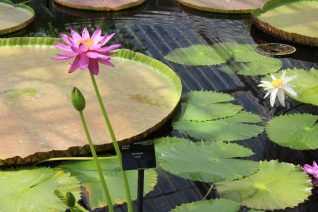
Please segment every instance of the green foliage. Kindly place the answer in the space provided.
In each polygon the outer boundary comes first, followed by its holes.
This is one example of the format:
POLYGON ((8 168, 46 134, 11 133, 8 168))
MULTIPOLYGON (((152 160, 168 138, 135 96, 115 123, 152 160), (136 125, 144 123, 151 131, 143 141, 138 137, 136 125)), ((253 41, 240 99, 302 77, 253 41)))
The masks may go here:
MULTIPOLYGON (((106 201, 99 177, 95 167, 94 161, 74 161, 62 163, 59 167, 68 171, 74 176, 76 176, 81 182, 84 193, 84 196, 88 199, 90 206, 94 209, 100 207, 106 206, 106 201)), ((104 159, 100 161, 108 187, 110 193, 114 204, 123 204, 126 200, 124 184, 121 176, 118 161, 116 158, 112 158, 108 159, 104 159)), ((152 191, 157 182, 157 173, 153 170, 150 169, 145 171, 145 196, 148 192, 152 191)), ((138 174, 136 170, 131 171, 126 171, 131 191, 132 198, 133 200, 137 198, 137 182, 138 174)))
POLYGON ((261 162, 259 171, 253 175, 242 179, 230 182, 224 182, 216 184, 218 191, 222 197, 239 202, 240 204, 251 208, 269 210, 280 209, 284 209, 288 207, 294 207, 303 202, 310 196, 312 187, 311 180, 304 171, 301 171, 299 166, 295 166, 292 164, 284 163, 280 163, 277 161, 271 161, 267 162, 261 162))
POLYGON ((159 163, 161 168, 180 177, 205 182, 221 182, 219 181, 238 179, 252 174, 258 169, 258 163, 253 161, 237 159, 239 158, 248 157, 254 154, 252 151, 239 145, 230 143, 228 144, 219 142, 205 143, 194 143, 186 139, 164 138, 156 141, 156 150, 159 163))
POLYGON ((195 202, 184 204, 175 208, 170 212, 235 212, 239 211, 240 207, 241 206, 237 203, 229 200, 223 199, 216 199, 212 200, 206 200, 195 202))
POLYGON ((291 114, 293 115, 288 115, 276 117, 269 121, 266 127, 266 132, 269 138, 274 142, 282 146, 291 148, 292 149, 303 150, 318 149, 318 126, 317 122, 318 116, 309 114, 291 114), (286 130, 288 130, 288 133, 281 133, 286 130))
POLYGON ((74 177, 70 177, 70 175, 62 171, 57 171, 47 168, 34 168, 30 169, 23 169, 3 171, 0 172, 0 184, 2 188, 0 195, 0 211, 37 212, 49 211, 54 212, 64 212, 68 206, 55 194, 57 193, 61 196, 66 196, 66 192, 72 192, 76 199, 80 199, 80 185, 78 180, 74 177))

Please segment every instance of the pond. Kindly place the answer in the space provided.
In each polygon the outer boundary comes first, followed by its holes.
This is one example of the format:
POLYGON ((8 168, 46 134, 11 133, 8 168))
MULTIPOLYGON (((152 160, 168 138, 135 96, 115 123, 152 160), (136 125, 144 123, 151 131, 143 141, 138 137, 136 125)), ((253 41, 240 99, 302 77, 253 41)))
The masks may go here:
MULTIPOLYGON (((194 90, 199 91, 216 91, 230 94, 235 97, 237 103, 243 106, 245 110, 259 115, 264 121, 268 121, 275 116, 304 112, 318 115, 317 107, 302 103, 289 99, 286 107, 271 108, 268 99, 263 99, 264 93, 257 86, 262 78, 230 74, 219 70, 220 66, 190 66, 178 64, 168 60, 164 57, 176 48, 183 48, 197 44, 210 45, 221 43, 232 43, 255 44, 274 42, 288 43, 264 33, 252 25, 250 16, 244 15, 222 15, 195 11, 179 5, 175 0, 149 0, 144 4, 133 9, 114 13, 92 12, 69 9, 58 5, 49 0, 36 0, 26 3, 36 11, 36 20, 31 26, 14 34, 7 35, 6 37, 18 36, 29 37, 58 37, 60 33, 68 33, 70 27, 79 31, 87 26, 91 31, 100 28, 104 31, 116 32, 115 43, 122 43, 124 48, 143 53, 161 61, 173 69, 181 79, 184 94, 194 90)), ((163 170, 158 169, 159 176, 158 183, 154 190, 146 195, 144 201, 144 211, 155 211, 166 212, 181 204, 201 200, 209 190, 211 184, 188 180, 177 177, 163 170)), ((255 154, 248 159, 257 160, 277 160, 298 165, 309 164, 318 159, 318 152, 313 150, 299 151, 280 146, 269 140, 264 132, 254 138, 238 142, 240 144, 253 150, 255 154)), ((283 69, 294 68, 308 70, 312 68, 318 69, 318 48, 292 44, 297 48, 297 52, 289 56, 281 58, 283 65, 283 69)), ((318 211, 318 195, 313 194, 309 200, 292 209, 286 209, 281 211, 299 212, 306 211, 310 212, 318 211)), ((179 132, 173 129, 170 122, 148 138, 154 138, 164 136, 182 136, 179 132)), ((214 198, 219 196, 214 187, 207 198, 214 198)), ((126 205, 116 206, 115 211, 126 211, 126 205)), ((288 125, 282 134, 288 134, 288 125)), ((107 211, 104 209, 95 209, 95 211, 107 211)), ((248 211, 245 207, 241 211, 248 211)))

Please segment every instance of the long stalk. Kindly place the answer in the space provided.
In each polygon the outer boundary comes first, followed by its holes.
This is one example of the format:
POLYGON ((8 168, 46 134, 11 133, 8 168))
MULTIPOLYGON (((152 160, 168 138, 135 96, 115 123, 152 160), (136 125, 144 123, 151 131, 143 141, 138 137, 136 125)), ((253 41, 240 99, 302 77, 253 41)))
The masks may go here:
POLYGON ((116 154, 118 158, 121 171, 121 175, 123 179, 125 187, 125 191, 126 195, 128 212, 132 212, 133 210, 131 198, 130 190, 128 181, 127 176, 124 170, 123 171, 122 161, 122 157, 120 149, 118 144, 109 118, 104 104, 101 97, 95 78, 93 74, 91 72, 90 75, 95 92, 98 99, 99 104, 103 114, 105 121, 113 143, 116 154))
POLYGON ((79 111, 81 120, 83 125, 84 129, 89 145, 89 146, 95 162, 99 177, 103 188, 107 203, 108 207, 110 212, 114 212, 114 209, 109 191, 103 174, 95 149, 86 123, 83 112, 81 111, 79 111))

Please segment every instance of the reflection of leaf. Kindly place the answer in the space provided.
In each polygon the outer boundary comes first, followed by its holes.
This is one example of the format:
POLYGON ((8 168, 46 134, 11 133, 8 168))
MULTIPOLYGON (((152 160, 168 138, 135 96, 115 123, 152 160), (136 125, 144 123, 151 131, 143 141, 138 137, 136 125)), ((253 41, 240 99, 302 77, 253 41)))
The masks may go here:
POLYGON ((4 91, 4 92, 9 99, 12 99, 17 98, 21 96, 29 96, 33 97, 37 95, 37 90, 36 90, 32 88, 24 88, 20 89, 13 89, 4 91))
POLYGON ((75 177, 71 177, 67 174, 61 171, 54 171, 48 168, 34 168, 34 169, 3 171, 0 172, 0 184, 2 189, 0 193, 0 211, 11 212, 35 212, 52 211, 60 212, 65 211, 67 207, 55 193, 65 194, 68 192, 72 192, 77 199, 80 199, 80 186, 79 182, 75 177))
POLYGON ((235 212, 239 211, 240 207, 241 206, 237 203, 229 200, 223 199, 215 199, 211 200, 207 200, 195 202, 184 204, 175 208, 170 212, 235 212))
POLYGON ((198 66, 201 65, 215 65, 219 64, 224 63, 228 60, 229 56, 227 52, 223 49, 225 48, 220 48, 217 46, 207 46, 199 44, 198 45, 194 45, 184 48, 179 48, 174 50, 164 57, 168 60, 179 64, 190 65, 198 66))
POLYGON ((302 172, 298 166, 286 163, 280 163, 277 161, 272 161, 268 162, 261 162, 259 171, 254 175, 235 181, 220 183, 216 185, 218 191, 222 197, 236 201, 245 206, 257 209, 271 210, 278 209, 283 209, 289 207, 294 207, 303 202, 310 196, 312 187, 310 178, 308 177, 306 173, 302 172))
MULTIPOLYGON (((295 75, 298 77, 289 83, 297 93, 297 96, 290 96, 290 98, 292 98, 298 101, 315 105, 318 105, 318 70, 314 69, 309 70, 297 69, 288 69, 286 73, 286 76, 291 76, 295 75)), ((262 80, 270 80, 270 79, 269 75, 262 80)), ((280 77, 281 73, 277 73, 279 74, 273 74, 277 77, 280 77)))
MULTIPOLYGON (((101 184, 99 178, 98 174, 95 167, 94 161, 75 161, 71 162, 66 162, 58 166, 69 171, 73 175, 77 177, 81 181, 84 193, 89 201, 90 205, 93 209, 96 208, 105 206, 106 202, 101 184)), ((120 170, 117 159, 107 159, 103 160, 99 160, 103 169, 106 181, 114 204, 122 204, 126 201, 125 190, 121 175, 120 170)), ((145 184, 144 182, 145 190, 145 195, 153 189, 157 182, 157 173, 153 170, 149 169, 145 171, 145 184)), ((129 182, 132 199, 137 199, 137 182, 138 174, 136 170, 131 171, 126 171, 129 182)))
POLYGON ((227 65, 223 66, 219 69, 227 73, 235 73, 241 75, 251 76, 266 75, 272 73, 274 73, 280 70, 282 66, 282 62, 278 59, 273 58, 269 57, 264 57, 261 59, 253 61, 243 64, 237 64, 227 65))
POLYGON ((318 149, 318 124, 316 123, 318 116, 313 115, 309 114, 293 114, 291 115, 281 116, 273 118, 268 124, 266 127, 266 131, 270 139, 274 142, 282 146, 291 148, 292 149, 303 150, 318 149), (288 130, 288 133, 281 134, 284 130, 288 130))
POLYGON ((160 165, 160 167, 167 171, 183 178, 206 182, 217 182, 225 180, 229 180, 238 179, 252 174, 258 169, 258 163, 252 161, 236 159, 253 155, 252 151, 239 145, 230 143, 229 144, 217 142, 207 143, 194 143, 189 140, 184 139, 182 140, 174 140, 174 138, 165 138, 163 140, 156 141, 156 150, 160 165), (171 143, 168 139, 172 139, 171 143))
POLYGON ((250 138, 258 135, 263 131, 263 127, 251 123, 257 123, 261 120, 258 116, 247 112, 241 111, 236 116, 232 116, 227 118, 210 121, 201 122, 197 122, 184 120, 180 120, 173 123, 173 128, 177 130, 186 135, 196 138, 200 139, 204 139, 216 141, 231 141, 242 140, 250 138))

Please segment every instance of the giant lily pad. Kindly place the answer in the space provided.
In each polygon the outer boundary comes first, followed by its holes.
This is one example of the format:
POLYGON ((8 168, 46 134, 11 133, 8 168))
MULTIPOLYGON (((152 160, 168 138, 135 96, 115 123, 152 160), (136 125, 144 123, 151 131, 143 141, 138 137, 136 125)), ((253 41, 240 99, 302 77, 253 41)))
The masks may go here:
POLYGON ((261 29, 275 36, 291 41, 303 44, 318 46, 318 1, 316 0, 270 0, 265 4, 263 9, 255 10, 253 13, 253 20, 256 25, 261 29))
POLYGON ((75 177, 71 177, 62 171, 54 171, 48 168, 35 168, 33 169, 1 171, 0 174, 0 183, 1 187, 0 198, 0 211, 39 212, 47 211, 56 212, 60 212, 65 211, 67 207, 59 197, 55 193, 57 192, 65 196, 67 192, 71 192, 78 201, 80 198, 80 186, 79 182, 75 177))
POLYGON ((277 161, 272 161, 268 162, 260 162, 260 169, 256 174, 242 179, 230 182, 225 182, 217 184, 217 189, 221 196, 227 199, 236 201, 245 206, 257 209, 271 210, 278 209, 284 209, 288 207, 292 208, 305 201, 311 194, 312 185, 311 180, 299 167, 292 164, 284 163, 280 163, 277 161))
POLYGON ((78 9, 88 10, 109 11, 116 11, 126 9, 137 6, 145 2, 145 0, 109 0, 105 1, 97 0, 89 0, 91 1, 83 0, 53 0, 57 3, 67 7, 78 9))
MULTIPOLYGON (((297 69, 288 69, 286 73, 286 76, 291 76, 295 75, 298 77, 289 83, 297 93, 297 96, 289 96, 292 98, 298 101, 315 105, 318 105, 318 70, 314 69, 309 70, 297 69)), ((274 74, 275 76, 279 78, 281 74, 279 72, 278 74, 274 74)), ((266 80, 270 80, 270 79, 269 75, 263 79, 266 80)))
POLYGON ((172 212, 235 212, 239 211, 240 207, 241 206, 237 203, 229 200, 223 199, 215 199, 211 200, 207 200, 195 202, 184 204, 181 205, 172 210, 172 212))
POLYGON ((262 7, 266 0, 178 0, 180 3, 186 6, 196 9, 209 12, 228 13, 250 13, 251 11, 252 10, 257 8, 262 7))
MULTIPOLYGON (((85 195, 89 201, 91 208, 105 207, 106 201, 103 189, 100 182, 98 174, 96 170, 94 161, 73 161, 71 162, 65 162, 58 167, 65 169, 78 178, 81 182, 83 190, 85 195)), ((118 159, 109 158, 111 159, 104 159, 100 161, 109 191, 111 195, 112 200, 114 204, 123 204, 126 200, 125 189, 120 171, 118 159)), ((145 172, 144 192, 145 196, 148 192, 152 191, 157 182, 157 175, 155 171, 151 169, 147 169, 145 172)), ((137 188, 138 170, 126 171, 129 182, 131 195, 134 201, 137 197, 137 188)))
POLYGON ((23 4, 14 5, 9 1, 4 0, 6 1, 0 1, 0 35, 1 35, 14 32, 26 27, 27 26, 33 21, 35 14, 32 8, 29 7, 23 4))
POLYGON ((318 116, 313 115, 309 114, 293 114, 291 115, 281 116, 273 118, 268 124, 266 127, 266 131, 269 138, 274 142, 282 146, 292 148, 290 149, 305 150, 314 149, 318 149, 318 127, 317 122, 318 116), (285 130, 288 130, 288 133, 284 134, 280 133, 285 130))
POLYGON ((189 140, 183 140, 171 138, 165 138, 156 141, 156 150, 158 154, 159 163, 161 168, 171 173, 184 178, 205 182, 221 182, 219 181, 238 179, 252 174, 258 169, 258 163, 247 160, 241 160, 237 158, 247 157, 253 155, 252 151, 237 144, 216 142, 208 143, 194 143, 189 140))
MULTIPOLYGON (((71 105, 70 93, 74 85, 78 87, 84 95, 87 101, 85 113, 94 144, 98 145, 97 150, 104 150, 111 147, 111 140, 91 84, 88 71, 79 71, 72 74, 67 73, 70 61, 55 61, 51 59, 57 50, 51 46, 55 39, 45 38, 15 38, 11 39, 0 39, 0 74, 2 81, 0 88, 0 111, 2 115, 0 130, 0 138, 1 142, 0 155, 1 163, 13 164, 18 163, 28 163, 53 157, 85 154, 89 153, 85 136, 78 114, 71 105)), ((162 126, 175 110, 181 95, 181 83, 175 72, 161 62, 147 56, 127 50, 120 50, 112 60, 116 67, 110 68, 101 65, 101 71, 97 79, 102 96, 107 108, 116 135, 119 142, 130 141, 143 137, 162 126)))

